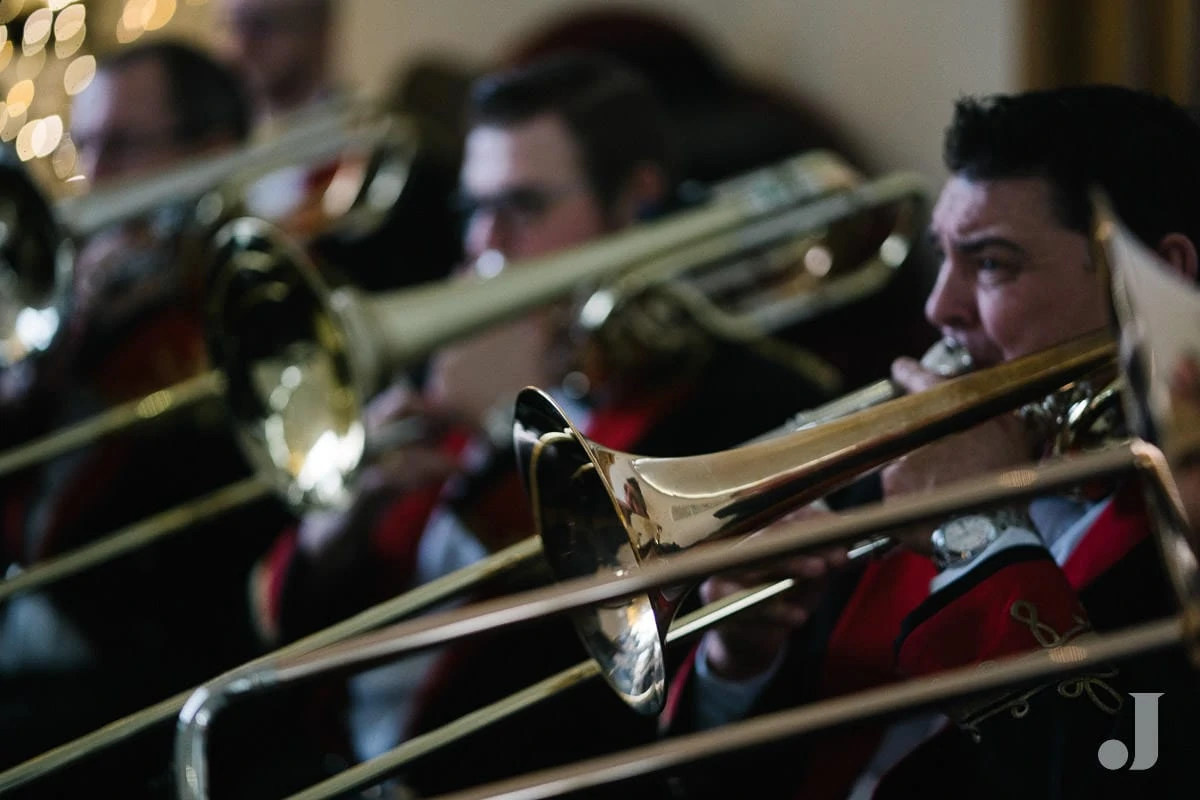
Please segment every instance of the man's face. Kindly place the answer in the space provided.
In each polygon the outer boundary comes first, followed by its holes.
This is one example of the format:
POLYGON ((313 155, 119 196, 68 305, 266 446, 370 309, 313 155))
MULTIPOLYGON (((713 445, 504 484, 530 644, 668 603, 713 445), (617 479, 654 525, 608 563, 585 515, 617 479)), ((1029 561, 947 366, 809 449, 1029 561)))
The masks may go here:
POLYGON ((311 0, 225 0, 224 17, 231 57, 244 74, 253 92, 275 103, 284 103, 308 89, 314 73, 319 70, 320 52, 327 34, 311 0))
POLYGON ((115 70, 102 70, 88 87, 76 97, 72 108, 71 137, 77 149, 79 170, 93 183, 128 178, 173 165, 191 153, 181 143, 169 97, 166 77, 160 65, 152 60, 143 60, 115 70))
POLYGON ((575 246, 606 232, 605 218, 586 179, 575 144, 563 122, 556 115, 547 114, 510 127, 483 126, 473 129, 468 135, 461 179, 462 196, 467 209, 465 249, 471 260, 488 250, 500 252, 508 261, 531 258, 575 246))
POLYGON ((965 344, 977 366, 988 366, 1042 350, 1107 325, 1107 308, 1103 288, 1090 266, 1087 238, 1062 226, 1052 205, 1051 186, 1041 177, 972 182, 956 175, 947 182, 932 215, 931 235, 942 259, 936 284, 925 306, 927 319, 946 334, 965 344))

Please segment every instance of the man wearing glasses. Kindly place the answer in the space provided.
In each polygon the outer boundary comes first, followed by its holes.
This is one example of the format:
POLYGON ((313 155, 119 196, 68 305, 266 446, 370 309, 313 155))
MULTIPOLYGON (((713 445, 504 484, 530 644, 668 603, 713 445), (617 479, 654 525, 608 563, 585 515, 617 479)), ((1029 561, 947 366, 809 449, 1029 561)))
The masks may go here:
MULTIPOLYGON (((7 767, 148 705, 252 656, 255 642, 244 605, 244 574, 264 543, 208 527, 130 558, 118 559, 36 593, 19 595, 0 605, 0 766, 7 767)), ((49 348, 0 374, 5 383, 27 377, 23 392, 0 403, 4 447, 39 436, 192 376, 207 368, 200 273, 191 240, 181 234, 194 208, 183 199, 91 236, 74 259, 74 290, 63 322, 49 348)), ((249 474, 226 424, 185 414, 171 426, 108 437, 0 481, 0 511, 6 523, 0 541, 0 571, 36 565, 249 474)), ((195 157, 232 149, 244 141, 250 128, 250 108, 235 77, 212 58, 188 46, 163 41, 133 46, 100 63, 94 81, 76 98, 70 125, 80 172, 96 186, 162 172, 195 157)), ((121 796, 138 796, 144 772, 119 759, 95 764, 103 779, 87 770, 63 774, 72 787, 39 788, 54 796, 70 796, 100 784, 121 796)), ((279 507, 252 506, 216 523, 255 531, 283 524, 279 507)), ((166 743, 153 739, 136 742, 137 754, 158 753, 166 743)))
MULTIPOLYGON (((551 389, 583 431, 606 446, 658 455, 679 455, 724 449, 763 431, 820 398, 808 383, 741 352, 716 355, 698 370, 665 369, 663 359, 634 373, 605 368, 581 370, 564 325, 564 309, 541 309, 436 353, 422 393, 395 388, 382 395, 371 410, 374 426, 415 412, 451 424, 451 435, 391 453, 366 471, 358 501, 346 514, 308 516, 264 558, 254 576, 253 592, 263 633, 274 642, 294 639, 389 597, 464 567, 532 533, 532 516, 515 470, 509 421, 514 394, 528 384, 551 389), (588 373, 567 392, 564 377, 588 373)), ((635 223, 668 207, 674 185, 670 142, 655 99, 642 78, 603 59, 567 56, 479 80, 472 91, 459 197, 467 262, 460 273, 489 276, 529 259, 568 249, 635 223)), ((350 723, 356 759, 372 757, 464 706, 476 707, 582 656, 574 631, 565 622, 493 641, 482 652, 462 649, 424 655, 360 676, 350 685, 350 723)), ((521 735, 502 726, 471 745, 489 753, 483 761, 456 751, 425 761, 412 782, 430 794, 493 774, 498 763, 507 772, 630 742, 629 715, 600 687, 595 693, 572 694, 568 710, 557 704, 520 717, 521 735), (593 736, 562 736, 563 715, 588 719, 593 736)))

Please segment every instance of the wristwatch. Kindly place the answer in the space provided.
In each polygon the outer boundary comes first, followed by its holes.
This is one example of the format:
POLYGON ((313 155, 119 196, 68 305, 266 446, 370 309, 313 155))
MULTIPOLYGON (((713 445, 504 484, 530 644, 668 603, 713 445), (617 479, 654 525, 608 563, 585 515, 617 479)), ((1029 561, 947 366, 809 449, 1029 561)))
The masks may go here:
POLYGON ((1020 527, 1032 530, 1032 525, 1027 516, 1011 508, 1002 508, 996 510, 957 517, 948 521, 933 532, 931 539, 934 561, 940 570, 964 565, 974 560, 1007 529, 1020 527))

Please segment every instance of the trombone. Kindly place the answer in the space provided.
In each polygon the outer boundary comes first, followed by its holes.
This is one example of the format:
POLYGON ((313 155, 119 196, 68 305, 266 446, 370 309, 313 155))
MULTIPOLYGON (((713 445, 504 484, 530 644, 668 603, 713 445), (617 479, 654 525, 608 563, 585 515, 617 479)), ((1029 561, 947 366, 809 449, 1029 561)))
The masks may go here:
POLYGON ((926 193, 924 180, 904 172, 854 186, 832 156, 819 152, 799 156, 719 186, 709 204, 565 253, 511 266, 495 277, 441 282, 371 297, 351 287, 328 288, 302 248, 274 225, 248 216, 228 222, 215 236, 214 281, 209 299, 210 353, 219 369, 110 411, 47 439, 0 455, 0 474, 149 418, 218 396, 223 398, 254 476, 109 536, 55 562, 46 562, 0 584, 0 599, 103 562, 220 512, 275 494, 295 508, 346 506, 352 499, 354 477, 370 446, 362 420, 363 407, 389 373, 411 366, 439 346, 572 294, 581 286, 599 286, 643 270, 736 263, 747 254, 791 245, 850 217, 896 206, 897 224, 872 257, 813 291, 848 296, 842 280, 858 281, 862 271, 892 273, 907 261, 926 193))
MULTIPOLYGON (((272 487, 299 504, 328 488, 317 500, 348 493, 349 475, 287 491, 312 473, 304 465, 329 458, 329 443, 345 445, 343 467, 353 466, 364 451, 364 434, 357 416, 374 380, 434 347, 572 292, 668 260, 677 266, 691 259, 710 266, 737 259, 744 251, 804 237, 849 216, 893 205, 900 207, 889 244, 863 261, 861 267, 893 272, 905 263, 919 227, 918 210, 926 200, 926 183, 916 175, 898 174, 862 185, 828 154, 811 152, 720 186, 709 204, 572 251, 510 268, 488 281, 431 285, 370 299, 351 289, 328 290, 303 252, 277 229, 261 221, 240 219, 221 229, 218 252, 218 290, 213 299, 217 362, 226 366, 221 380, 239 391, 225 393, 259 476, 233 485, 195 504, 175 509, 58 561, 40 565, 0 586, 0 599, 139 547, 205 516, 269 494, 272 487), (304 415, 288 402, 293 396, 319 400, 319 408, 304 415), (311 356, 308 374, 286 359, 311 356), (332 375, 339 382, 331 392, 321 384, 332 375)), ((542 545, 535 537, 279 651, 275 656, 296 655, 407 616, 538 557, 542 545)), ((0 774, 0 791, 15 788, 177 715, 190 692, 182 693, 0 774)), ((827 281, 841 302, 850 296, 834 275, 827 281)))
MULTIPOLYGON (((1175 617, 1055 650, 1005 660, 982 672, 976 667, 822 703, 690 737, 453 795, 457 798, 544 797, 640 775, 721 752, 824 727, 1079 670, 1110 660, 1183 645, 1200 668, 1200 571, 1169 466, 1183 454, 1168 440, 1161 449, 1140 438, 1087 454, 956 483, 938 491, 855 510, 833 519, 799 524, 791 531, 730 546, 691 546, 763 524, 788 507, 811 499, 819 487, 902 447, 934 438, 974 412, 999 412, 1002 402, 1062 379, 1055 366, 1082 373, 1113 357, 1116 345, 1090 339, 951 381, 929 391, 793 436, 788 446, 767 442, 701 458, 643 459, 600 449, 578 435, 545 395, 530 389, 521 398, 514 438, 525 455, 538 525, 549 553, 556 528, 576 528, 574 573, 564 583, 401 624, 304 657, 276 661, 266 668, 239 672, 195 692, 180 717, 176 753, 176 780, 182 798, 207 797, 206 732, 223 706, 247 694, 312 678, 332 670, 356 669, 463 638, 570 612, 594 619, 613 609, 632 610, 623 641, 599 640, 613 657, 599 662, 614 687, 631 686, 627 701, 652 707, 657 698, 658 674, 645 668, 644 650, 660 647, 659 637, 678 603, 663 589, 728 569, 758 565, 798 551, 852 541, 871 532, 948 516, 958 511, 1025 500, 1101 476, 1139 474, 1145 481, 1162 554, 1184 612, 1175 617), (895 433, 888 425, 901 417, 897 405, 920 411, 923 399, 929 406, 913 425, 895 433), (647 541, 638 520, 674 525, 670 536, 647 541), (822 434, 831 446, 799 466, 797 461, 822 434), (1005 391, 980 377, 1008 367, 1005 391), (866 421, 874 428, 870 442, 854 446, 866 421), (632 477, 636 491, 622 492, 632 477), (598 541, 585 541, 588 529, 598 541)), ((1108 259, 1129 237, 1104 205, 1099 207, 1094 246, 1103 272, 1158 268, 1108 259)), ((383 776, 380 771, 337 784, 338 790, 366 785, 383 776)), ((1117 313, 1126 343, 1135 325, 1118 303, 1117 313)), ((1110 283, 1116 296, 1127 290, 1121 278, 1110 283)), ((1130 381, 1135 396, 1146 390, 1136 379, 1130 381)), ((307 800, 330 795, 314 791, 302 794, 307 800)))
MULTIPOLYGON (((76 242, 109 227, 184 200, 194 208, 194 220, 204 226, 215 226, 222 216, 228 216, 251 182, 276 170, 299 163, 318 163, 348 152, 365 151, 374 154, 375 163, 365 175, 351 205, 358 215, 383 213, 401 192, 416 141, 415 129, 404 119, 369 115, 360 109, 306 117, 265 141, 255 143, 232 153, 196 159, 156 177, 127 180, 52 204, 7 148, 0 160, 0 348, 0 365, 8 365, 48 346, 68 310, 76 242)), ((10 458, 3 463, 5 472, 31 462, 10 458)), ((92 436, 103 435, 106 427, 92 427, 92 436)), ((68 449, 75 443, 68 440, 62 444, 68 449)))
MULTIPOLYGON (((661 640, 684 593, 681 589, 656 591, 624 601, 629 593, 608 594, 607 576, 618 573, 620 584, 722 549, 704 546, 684 555, 670 555, 705 540, 749 531, 819 497, 857 475, 921 445, 1028 402, 1111 363, 1117 350, 1110 336, 1100 333, 1015 361, 952 379, 943 385, 814 427, 711 455, 676 458, 645 458, 600 448, 580 435, 550 398, 539 390, 528 389, 518 396, 514 440, 530 494, 544 555, 563 582, 560 591, 550 587, 407 623, 319 653, 232 672, 194 692, 180 716, 177 764, 187 764, 185 798, 207 798, 207 764, 204 754, 208 726, 224 706, 239 696, 335 669, 371 666, 397 656, 541 617, 544 612, 579 612, 577 627, 605 679, 632 708, 654 714, 666 694, 661 640), (641 534, 658 527, 663 534, 652 539, 641 534)), ((638 583, 641 591, 680 582, 638 583)), ((824 538, 812 546, 841 542, 841 538, 824 538)), ((731 549, 741 553, 750 547, 749 541, 731 549)), ((720 571, 715 569, 683 576, 689 578, 720 571)))

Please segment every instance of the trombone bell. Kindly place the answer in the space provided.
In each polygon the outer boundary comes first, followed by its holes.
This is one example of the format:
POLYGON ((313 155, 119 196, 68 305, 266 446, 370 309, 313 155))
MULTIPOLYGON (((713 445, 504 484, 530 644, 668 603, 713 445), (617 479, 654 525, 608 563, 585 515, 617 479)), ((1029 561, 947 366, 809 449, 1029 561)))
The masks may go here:
POLYGON ((45 350, 58 330, 66 309, 66 300, 72 273, 73 250, 68 239, 59 226, 54 213, 27 173, 14 158, 6 154, 0 161, 0 367, 17 363, 33 352, 45 350))
POLYGON ((351 356, 347 332, 307 256, 281 232, 261 220, 242 218, 223 228, 216 241, 218 269, 209 306, 209 340, 215 362, 224 366, 227 401, 237 425, 237 435, 257 474, 269 476, 282 496, 296 504, 335 507, 348 503, 352 489, 347 480, 363 457, 366 445, 361 403, 371 381, 351 356))
MULTIPOLYGON (((866 471, 922 445, 1039 398, 1115 360, 1116 345, 1107 333, 1098 333, 1013 361, 951 380, 920 394, 908 395, 815 428, 713 454, 678 458, 652 458, 607 449, 585 438, 546 394, 527 388, 517 399, 514 429, 514 448, 547 560, 560 581, 611 572, 621 576, 652 560, 713 540, 749 532, 825 494, 866 471)), ((689 587, 656 588, 646 595, 597 606, 574 614, 576 630, 613 688, 635 711, 658 714, 665 701, 665 670, 661 640, 689 587)))

